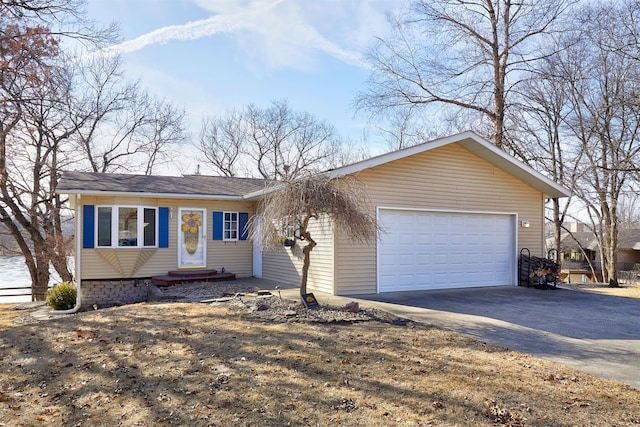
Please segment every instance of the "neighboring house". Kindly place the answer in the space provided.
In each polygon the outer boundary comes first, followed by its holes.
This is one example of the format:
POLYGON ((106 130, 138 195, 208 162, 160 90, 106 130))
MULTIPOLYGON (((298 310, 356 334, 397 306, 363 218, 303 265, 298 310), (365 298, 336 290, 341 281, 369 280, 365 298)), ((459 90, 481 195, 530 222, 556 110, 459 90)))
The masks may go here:
MULTIPOLYGON (((599 247, 597 239, 593 232, 586 230, 583 224, 572 223, 569 228, 570 232, 562 233, 560 245, 561 277, 564 282, 575 283, 582 283, 598 281, 602 281, 602 273, 599 252, 599 247)), ((639 270, 640 264, 640 229, 620 229, 618 235, 618 270, 623 271, 639 270)), ((552 239, 548 243, 553 244, 552 239)))
POLYGON ((618 236, 618 262, 619 270, 629 271, 632 270, 638 270, 640 266, 640 229, 619 229, 618 236))
MULTIPOLYGON (((561 273, 560 278, 562 282, 569 283, 578 283, 597 282, 602 281, 602 273, 598 257, 598 247, 597 240, 592 232, 584 230, 583 224, 571 224, 570 233, 562 233, 558 258, 561 266, 561 273)), ((554 238, 547 240, 550 247, 555 245, 554 238)))
MULTIPOLYGON (((383 230, 375 241, 367 245, 353 243, 328 221, 319 221, 312 234, 319 244, 312 252, 308 289, 343 295, 367 294, 381 292, 483 286, 512 286, 517 284, 516 271, 518 254, 523 247, 539 257, 544 253, 544 203, 549 197, 568 197, 569 191, 498 149, 471 131, 382 155, 327 172, 332 177, 355 175, 365 184, 376 216, 383 230)), ((69 194, 76 212, 77 229, 83 231, 77 243, 77 278, 82 291, 82 305, 91 304, 95 294, 103 291, 118 292, 117 287, 140 288, 150 276, 166 274, 170 270, 206 267, 235 273, 237 277, 257 276, 287 284, 299 284, 302 261, 300 244, 277 252, 263 253, 258 242, 246 241, 245 223, 253 214, 267 182, 260 180, 200 176, 178 177, 152 177, 68 172, 63 175, 57 192, 69 194), (199 234, 198 245, 185 239, 194 226, 199 234), (135 217, 136 227, 126 222, 128 216, 135 217), (92 287, 85 293, 87 281, 92 287)), ((135 295, 141 300, 143 292, 135 295)))

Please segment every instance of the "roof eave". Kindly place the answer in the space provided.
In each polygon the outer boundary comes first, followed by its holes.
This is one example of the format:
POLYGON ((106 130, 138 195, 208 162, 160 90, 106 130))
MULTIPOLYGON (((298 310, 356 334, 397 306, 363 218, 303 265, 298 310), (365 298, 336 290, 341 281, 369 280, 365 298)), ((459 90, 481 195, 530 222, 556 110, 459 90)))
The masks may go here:
POLYGON ((332 178, 352 174, 396 160, 444 146, 453 143, 458 143, 471 152, 498 166, 502 169, 524 181, 545 194, 549 198, 569 197, 571 193, 568 189, 558 184, 526 165, 520 162, 471 131, 461 133, 438 139, 427 143, 421 144, 404 149, 380 155, 363 161, 329 171, 329 176, 332 178))
MULTIPOLYGON (((284 182, 277 182, 272 185, 270 185, 264 188, 244 195, 243 198, 244 200, 255 201, 259 200, 262 197, 281 188, 284 184, 284 182)), ((320 175, 325 174, 323 171, 320 175)))
POLYGON ((82 190, 72 189, 60 189, 56 193, 63 194, 89 196, 116 196, 139 197, 155 198, 178 199, 182 199, 217 200, 229 200, 240 201, 244 200, 244 196, 232 195, 220 195, 198 194, 170 193, 133 192, 109 191, 82 190))
POLYGON ((546 177, 527 165, 517 160, 492 144, 476 136, 475 138, 467 139, 458 142, 471 152, 491 162, 507 172, 527 183, 544 193, 548 198, 557 198, 568 197, 572 194, 570 190, 546 177))
POLYGON ((258 200, 269 191, 265 189, 260 189, 262 190, 255 191, 250 193, 243 196, 242 197, 243 200, 252 201, 256 201, 258 200))
POLYGON ((477 135, 470 131, 465 132, 438 139, 399 150, 386 153, 358 162, 328 171, 329 177, 333 178, 352 174, 384 164, 443 146, 454 142, 458 142, 466 138, 478 138, 477 135))

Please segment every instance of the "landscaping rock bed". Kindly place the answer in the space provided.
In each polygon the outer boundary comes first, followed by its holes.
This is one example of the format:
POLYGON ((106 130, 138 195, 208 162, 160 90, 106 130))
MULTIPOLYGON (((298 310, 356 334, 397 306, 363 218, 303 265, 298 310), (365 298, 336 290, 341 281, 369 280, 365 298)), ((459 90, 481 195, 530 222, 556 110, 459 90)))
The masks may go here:
POLYGON ((360 322, 374 320, 392 323, 398 325, 406 324, 407 322, 383 311, 369 308, 361 309, 352 305, 341 307, 322 305, 314 309, 307 309, 301 302, 281 298, 276 290, 263 290, 241 281, 232 282, 198 283, 178 285, 159 289, 163 293, 159 296, 164 300, 174 299, 183 302, 196 302, 210 304, 216 306, 228 306, 241 315, 272 322, 298 322, 339 323, 360 322))

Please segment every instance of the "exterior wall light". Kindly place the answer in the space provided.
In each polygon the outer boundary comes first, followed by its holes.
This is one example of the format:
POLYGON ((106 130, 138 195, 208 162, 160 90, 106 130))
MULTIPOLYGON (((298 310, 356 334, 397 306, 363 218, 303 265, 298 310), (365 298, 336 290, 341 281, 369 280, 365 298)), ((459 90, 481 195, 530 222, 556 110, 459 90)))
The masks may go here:
POLYGON ((529 221, 525 220, 522 220, 521 223, 521 227, 524 228, 529 228, 530 226, 530 225, 529 221))

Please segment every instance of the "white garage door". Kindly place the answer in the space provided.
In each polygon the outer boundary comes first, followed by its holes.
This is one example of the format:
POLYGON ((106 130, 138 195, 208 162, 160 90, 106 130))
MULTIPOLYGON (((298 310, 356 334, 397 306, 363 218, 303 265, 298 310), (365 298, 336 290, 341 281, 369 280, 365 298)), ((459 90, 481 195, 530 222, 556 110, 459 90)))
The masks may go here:
POLYGON ((489 286, 514 285, 515 277, 515 219, 513 215, 416 211, 380 209, 379 218, 384 230, 381 234, 378 249, 378 292, 489 286))

